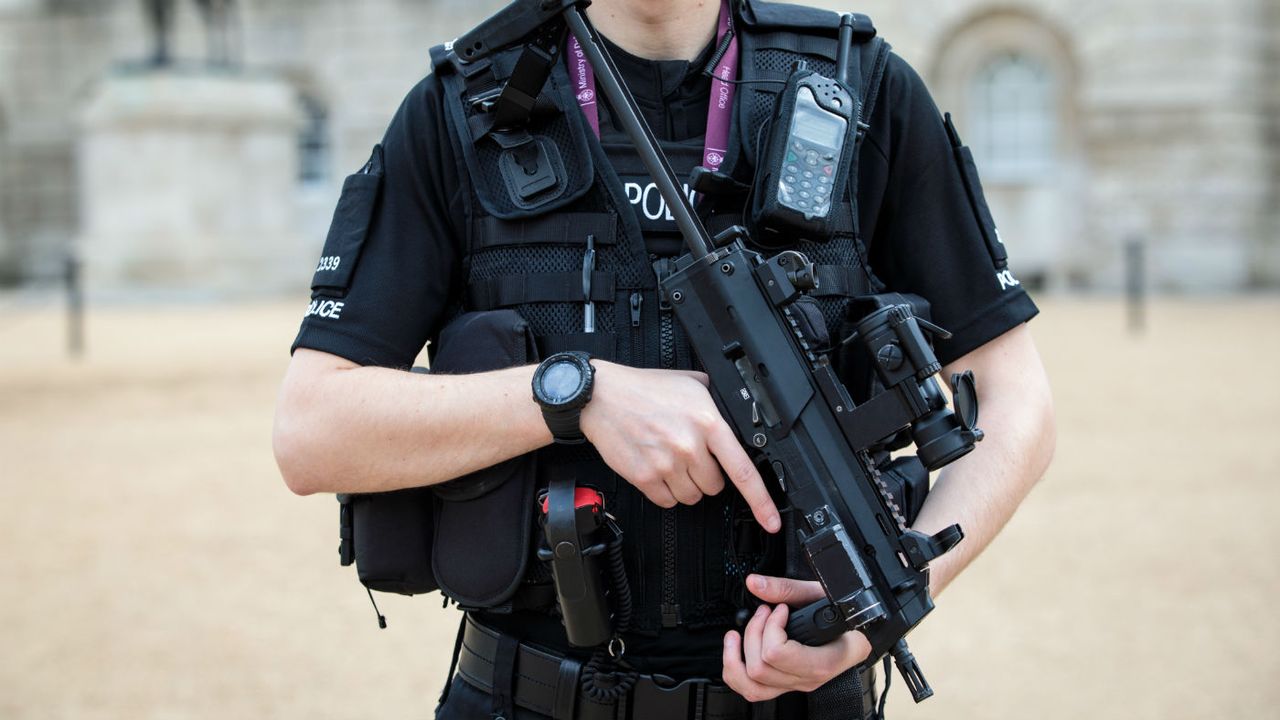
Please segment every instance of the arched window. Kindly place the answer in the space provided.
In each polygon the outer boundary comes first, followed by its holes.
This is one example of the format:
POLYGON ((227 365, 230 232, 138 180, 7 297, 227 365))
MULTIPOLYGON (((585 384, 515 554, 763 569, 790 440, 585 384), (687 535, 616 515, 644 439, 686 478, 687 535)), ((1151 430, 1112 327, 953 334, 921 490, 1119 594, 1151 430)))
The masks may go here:
POLYGON ((316 98, 303 94, 300 99, 303 111, 303 121, 299 138, 299 183, 305 186, 323 185, 329 180, 331 169, 331 159, 330 126, 328 112, 316 98))
POLYGON ((1007 52, 989 58, 974 75, 970 89, 970 142, 984 177, 996 182, 1025 182, 1040 178, 1054 170, 1059 111, 1055 78, 1046 65, 1024 53, 1007 52))

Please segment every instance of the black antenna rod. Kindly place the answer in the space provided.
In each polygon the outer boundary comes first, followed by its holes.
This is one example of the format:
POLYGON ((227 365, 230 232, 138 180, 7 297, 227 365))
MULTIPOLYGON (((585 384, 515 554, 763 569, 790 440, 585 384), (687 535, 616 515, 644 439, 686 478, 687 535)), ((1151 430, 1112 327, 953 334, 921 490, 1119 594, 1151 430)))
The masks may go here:
POLYGON ((681 191, 674 172, 663 155, 658 151, 658 144, 639 112, 632 95, 622 83, 616 66, 610 58, 594 28, 589 24, 581 5, 575 5, 564 13, 570 31, 577 40, 596 73, 596 79, 603 89, 625 131, 635 144, 642 161, 648 170, 694 257, 699 258, 713 253, 715 246, 708 232, 696 214, 688 197, 681 191))
POLYGON ((836 64, 836 79, 841 86, 848 87, 848 61, 851 48, 854 25, 854 18, 852 14, 847 13, 841 16, 839 27, 838 46, 836 64))

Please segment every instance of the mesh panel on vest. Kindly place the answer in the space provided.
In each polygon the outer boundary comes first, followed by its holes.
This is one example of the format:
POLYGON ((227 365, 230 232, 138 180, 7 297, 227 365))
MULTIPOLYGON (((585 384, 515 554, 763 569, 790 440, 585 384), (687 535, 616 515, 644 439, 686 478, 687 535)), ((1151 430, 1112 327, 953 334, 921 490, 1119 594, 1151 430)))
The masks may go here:
MULTIPOLYGON (((529 245, 489 248, 473 252, 470 258, 469 281, 472 285, 503 276, 540 274, 582 271, 585 246, 569 246, 550 244, 529 245)), ((532 331, 537 337, 581 331, 583 319, 583 303, 528 303, 517 308, 529 323, 532 331)), ((620 250, 613 246, 598 246, 597 251, 597 270, 616 273, 628 264, 619 261, 620 250)), ((607 303, 597 303, 597 333, 615 333, 615 314, 601 311, 607 303)))
MULTIPOLYGON (((795 249, 807 256, 810 261, 819 265, 836 265, 856 267, 855 262, 859 257, 853 237, 851 233, 840 232, 828 242, 819 244, 806 241, 801 241, 795 249)), ((845 314, 851 299, 846 297, 832 296, 816 298, 833 341, 839 341, 837 334, 841 328, 845 314)))
POLYGON ((569 272, 582 269, 583 249, 565 246, 547 245, 539 245, 535 247, 502 247, 485 250, 474 255, 472 264, 473 280, 516 274, 523 274, 569 272))
MULTIPOLYGON (((760 72, 762 77, 781 80, 787 78, 792 72, 798 56, 795 52, 764 48, 754 54, 754 65, 760 72)), ((771 85, 766 89, 753 86, 749 101, 750 105, 749 110, 751 122, 749 128, 761 128, 772 118, 779 85, 771 85)), ((835 63, 819 56, 803 55, 810 69, 829 78, 835 75, 835 63)))
MULTIPOLYGON (((475 253, 471 258, 470 279, 472 284, 504 276, 535 273, 570 272, 582 269, 582 251, 573 248, 541 245, 536 247, 496 248, 475 253)), ((564 332, 564 328, 573 327, 574 319, 581 323, 581 310, 568 303, 538 303, 521 306, 519 310, 528 322, 533 333, 539 336, 564 332)))
MULTIPOLYGON (((785 76, 790 74, 797 60, 797 53, 783 50, 765 48, 756 52, 754 62, 757 68, 767 72, 776 72, 785 76)), ((834 63, 820 56, 805 54, 804 58, 810 69, 828 77, 834 76, 834 63)))

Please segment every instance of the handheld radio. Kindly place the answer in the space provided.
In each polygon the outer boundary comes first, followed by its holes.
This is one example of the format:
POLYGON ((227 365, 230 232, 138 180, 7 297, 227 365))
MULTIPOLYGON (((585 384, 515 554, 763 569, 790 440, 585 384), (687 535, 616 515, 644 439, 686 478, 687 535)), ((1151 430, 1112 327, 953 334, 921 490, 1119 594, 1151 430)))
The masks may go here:
POLYGON ((838 201, 843 195, 852 155, 850 129, 858 120, 857 102, 840 82, 809 70, 800 62, 777 101, 776 110, 757 169, 752 219, 759 232, 753 240, 768 247, 773 239, 782 246, 791 246, 799 236, 819 243, 829 239, 838 201))

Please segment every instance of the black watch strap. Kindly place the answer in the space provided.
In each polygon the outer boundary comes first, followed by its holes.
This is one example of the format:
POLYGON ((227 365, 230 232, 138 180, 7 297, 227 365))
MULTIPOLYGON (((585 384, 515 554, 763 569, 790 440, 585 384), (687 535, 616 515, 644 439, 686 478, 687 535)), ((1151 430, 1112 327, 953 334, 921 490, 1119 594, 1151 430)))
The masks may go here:
POLYGON ((544 407, 542 410, 544 418, 557 444, 581 444, 586 442, 586 437, 582 433, 580 423, 581 409, 551 411, 544 407))

